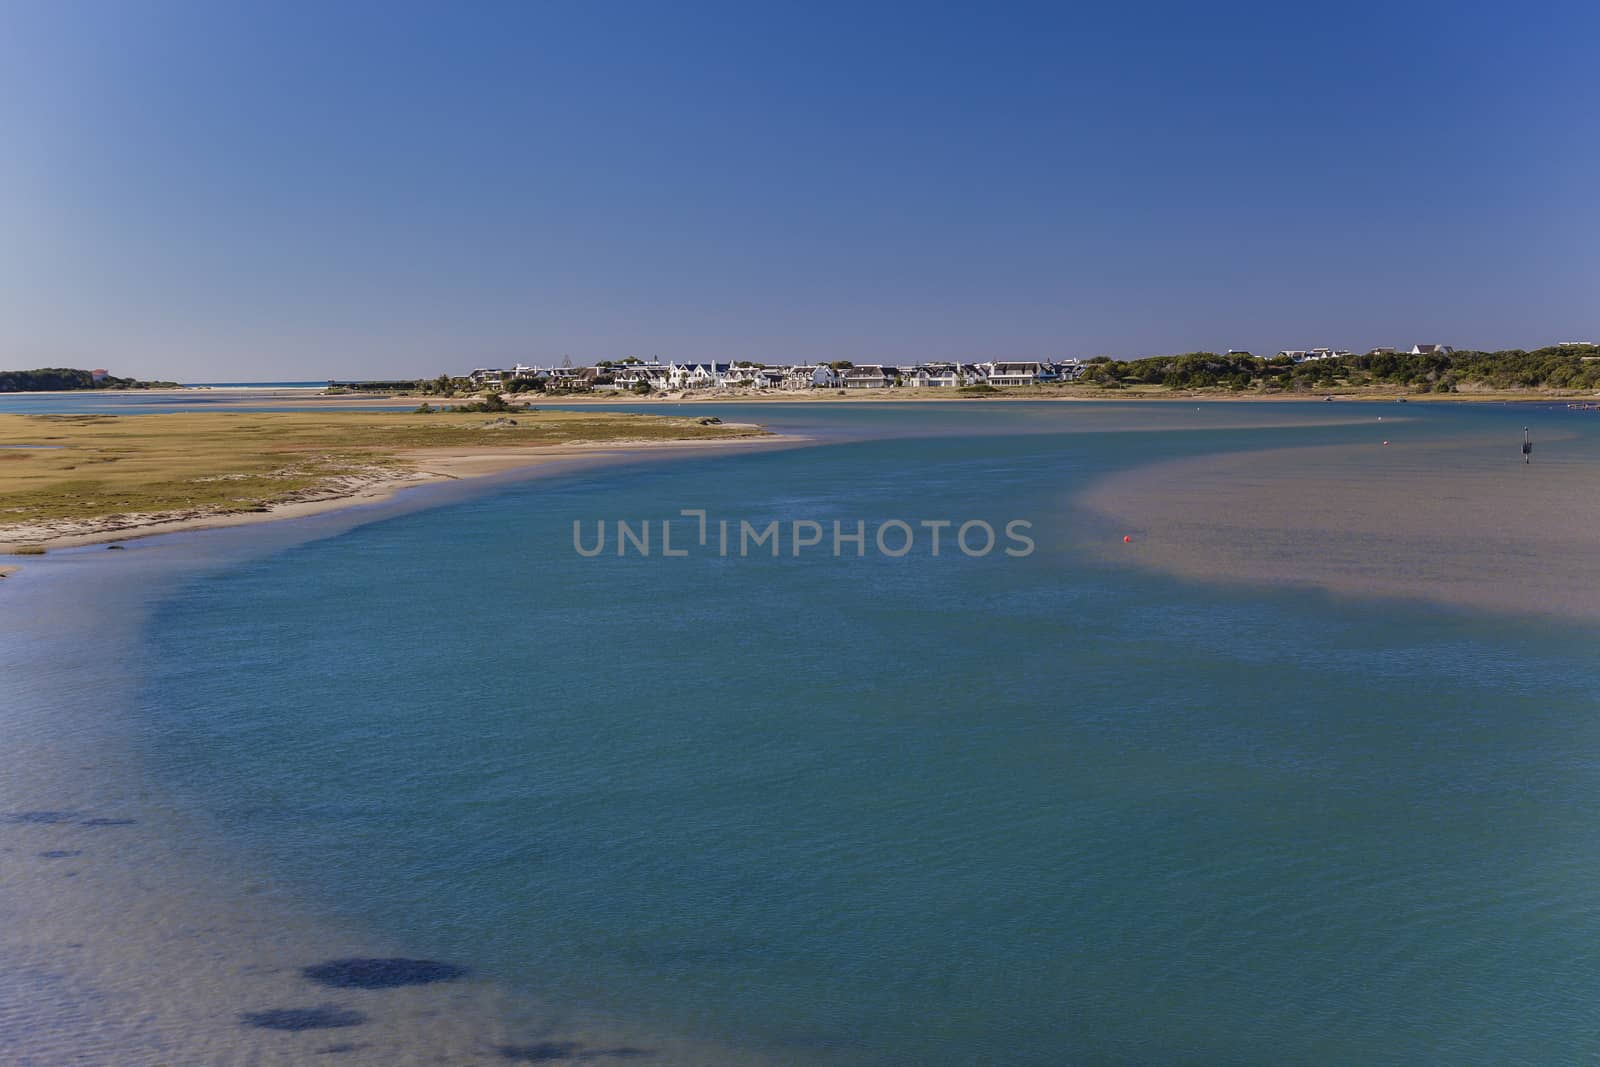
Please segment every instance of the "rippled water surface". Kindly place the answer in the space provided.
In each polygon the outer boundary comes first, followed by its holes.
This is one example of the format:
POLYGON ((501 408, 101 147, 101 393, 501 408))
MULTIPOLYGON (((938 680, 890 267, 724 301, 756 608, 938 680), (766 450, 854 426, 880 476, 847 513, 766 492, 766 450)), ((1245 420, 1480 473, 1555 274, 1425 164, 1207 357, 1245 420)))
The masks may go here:
MULTIPOLYGON (((148 632, 141 729, 159 773, 325 910, 531 992, 677 1034, 726 1040, 797 1064, 1572 1063, 1600 1053, 1600 702, 1594 628, 1408 604, 1162 578, 1092 550, 1124 532, 1074 504, 1075 493, 1110 472, 1185 455, 1366 441, 1392 406, 1018 407, 1009 423, 971 409, 780 409, 774 405, 735 413, 827 437, 823 446, 628 467, 512 486, 448 507, 406 514, 194 579, 160 607, 148 632), (924 538, 903 558, 816 552, 720 556, 677 520, 685 558, 575 554, 573 521, 669 519, 685 507, 737 522, 965 519, 1030 520, 1038 551, 1024 558, 933 553, 924 538)), ((1417 440, 1566 431, 1591 444, 1592 424, 1557 413, 1411 409, 1405 431, 1417 440)))

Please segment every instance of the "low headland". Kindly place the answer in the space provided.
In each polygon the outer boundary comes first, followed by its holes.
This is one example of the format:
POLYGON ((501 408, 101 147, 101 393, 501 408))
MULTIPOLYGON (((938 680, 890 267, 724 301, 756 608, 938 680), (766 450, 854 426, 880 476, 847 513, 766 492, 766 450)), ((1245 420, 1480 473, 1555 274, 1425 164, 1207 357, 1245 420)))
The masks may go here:
POLYGON ((114 376, 103 370, 89 370, 69 368, 41 368, 27 371, 0 371, 0 393, 29 392, 67 392, 109 390, 113 391, 166 389, 177 388, 179 383, 168 381, 144 381, 114 376))
POLYGON ((608 412, 545 411, 489 402, 447 411, 391 412, 349 411, 247 413, 189 412, 134 415, 0 415, 0 552, 23 557, 55 548, 197 528, 292 517, 380 499, 406 486, 442 479, 481 476, 586 453, 714 446, 772 437, 760 427, 717 420, 608 412))

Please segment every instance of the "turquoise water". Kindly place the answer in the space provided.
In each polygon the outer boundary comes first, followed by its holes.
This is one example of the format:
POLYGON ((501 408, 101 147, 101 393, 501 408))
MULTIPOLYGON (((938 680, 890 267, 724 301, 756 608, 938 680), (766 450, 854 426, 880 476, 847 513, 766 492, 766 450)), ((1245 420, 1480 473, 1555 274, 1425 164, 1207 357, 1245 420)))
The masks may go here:
MULTIPOLYGON (((1093 560, 1088 550, 1121 534, 1074 509, 1073 492, 1109 471, 1182 454, 1370 439, 1373 424, 1265 427, 1326 414, 1320 406, 1162 408, 1020 405, 1004 419, 975 408, 765 407, 742 414, 826 438, 820 447, 639 465, 503 487, 481 497, 364 526, 191 581, 159 609, 148 633, 142 714, 147 747, 162 774, 320 906, 532 993, 670 1033, 724 1039, 796 1064, 1483 1064, 1591 1062, 1600 1051, 1600 672, 1593 628, 1176 581, 1093 560), (769 520, 1028 519, 1038 548, 1031 556, 851 556, 580 558, 572 549, 573 520, 671 518, 686 506, 762 524, 769 520)), ((1416 437, 1570 431, 1591 444, 1594 423, 1555 412, 1426 409, 1406 425, 1416 437)))

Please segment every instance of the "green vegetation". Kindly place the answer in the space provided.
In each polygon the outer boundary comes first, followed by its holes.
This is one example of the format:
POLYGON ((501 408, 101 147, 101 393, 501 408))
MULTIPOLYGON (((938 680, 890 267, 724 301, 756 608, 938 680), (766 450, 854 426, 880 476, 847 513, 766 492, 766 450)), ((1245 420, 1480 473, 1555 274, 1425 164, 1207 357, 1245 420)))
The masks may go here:
POLYGON ((960 387, 956 390, 958 395, 969 396, 979 396, 999 394, 1002 390, 986 383, 979 383, 960 387))
POLYGON ((0 449, 0 542, 6 526, 139 514, 208 514, 264 510, 273 504, 346 490, 352 482, 369 482, 404 474, 447 455, 463 456, 480 447, 503 457, 506 450, 599 443, 729 439, 764 433, 750 426, 703 425, 696 419, 608 412, 537 412, 513 425, 456 410, 427 414, 379 412, 179 413, 126 416, 84 415, 0 415, 0 445, 49 445, 54 447, 0 449))
POLYGON ((1087 364, 1079 382, 1111 389, 1154 386, 1172 389, 1225 389, 1238 392, 1314 391, 1339 388, 1398 387, 1417 392, 1454 392, 1463 387, 1475 390, 1600 390, 1600 345, 1549 346, 1532 352, 1517 349, 1492 352, 1462 351, 1447 355, 1434 354, 1380 353, 1295 362, 1286 357, 1262 358, 1243 354, 1229 355, 1201 352, 1123 362, 1098 357, 1087 364))
POLYGON ((339 395, 351 392, 370 393, 410 393, 420 391, 426 391, 431 382, 407 380, 367 380, 355 381, 330 382, 324 392, 328 395, 339 395))
MULTIPOLYGON (((530 410, 529 405, 509 405, 498 392, 486 391, 478 401, 453 406, 447 410, 469 413, 504 413, 530 410)), ((422 414, 428 413, 418 408, 417 413, 422 414)))
POLYGON ((0 393, 13 392, 105 390, 147 389, 152 388, 177 388, 177 382, 146 382, 133 379, 104 376, 97 380, 90 370, 63 368, 42 368, 25 371, 0 371, 0 393))

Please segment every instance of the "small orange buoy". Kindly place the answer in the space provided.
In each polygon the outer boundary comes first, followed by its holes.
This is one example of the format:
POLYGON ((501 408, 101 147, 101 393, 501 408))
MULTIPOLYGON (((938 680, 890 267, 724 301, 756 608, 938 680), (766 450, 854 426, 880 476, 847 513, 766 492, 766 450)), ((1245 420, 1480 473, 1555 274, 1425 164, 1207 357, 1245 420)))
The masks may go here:
POLYGON ((1123 543, 1131 543, 1131 536, 1125 535, 1123 538, 1123 543))

